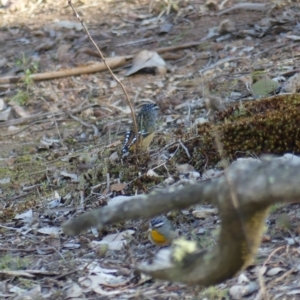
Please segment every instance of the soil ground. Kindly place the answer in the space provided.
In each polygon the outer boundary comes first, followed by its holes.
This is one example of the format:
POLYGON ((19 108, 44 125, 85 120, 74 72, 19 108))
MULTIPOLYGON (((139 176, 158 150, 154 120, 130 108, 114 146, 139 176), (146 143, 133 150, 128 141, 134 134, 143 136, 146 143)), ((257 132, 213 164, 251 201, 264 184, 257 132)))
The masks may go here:
MULTIPOLYGON (((125 132, 131 123, 130 110, 122 90, 107 71, 90 74, 37 81, 29 79, 32 74, 50 72, 93 64, 100 61, 96 51, 66 1, 35 1, 17 0, 10 3, 3 1, 0 7, 0 88, 1 111, 11 107, 10 115, 1 122, 0 189, 0 267, 1 272, 0 293, 1 299, 54 299, 299 299, 299 204, 273 207, 266 224, 266 233, 255 263, 239 276, 217 286, 206 289, 199 287, 156 281, 135 273, 134 266, 142 261, 150 260, 159 249, 149 243, 146 235, 149 220, 129 221, 108 227, 96 237, 93 231, 73 238, 59 234, 59 227, 65 221, 83 212, 105 204, 116 195, 150 192, 154 187, 166 185, 167 178, 181 179, 175 161, 162 170, 157 168, 158 179, 146 179, 147 170, 161 163, 164 158, 151 156, 174 141, 179 131, 190 130, 195 121, 207 118, 208 111, 207 102, 213 103, 215 109, 253 99, 246 86, 251 84, 253 72, 261 72, 273 78, 299 68, 300 46, 296 39, 288 38, 300 36, 298 3, 293 1, 262 11, 239 9, 218 16, 217 8, 221 1, 208 5, 203 1, 114 1, 77 1, 73 3, 105 57, 136 55, 142 49, 152 50, 194 42, 196 44, 160 54, 167 62, 167 75, 146 71, 124 77, 128 66, 113 70, 125 86, 136 111, 145 103, 157 103, 160 108, 157 133, 151 147, 150 159, 134 173, 122 176, 119 169, 112 169, 108 158, 119 147, 125 132), (126 239, 127 245, 120 250, 97 248, 93 242, 126 230, 132 230, 133 235, 126 239), (25 75, 20 83, 4 82, 1 78, 25 75), (237 295, 232 287, 249 287, 245 296, 237 295), (264 264, 266 269, 262 278, 257 277, 256 270, 264 264), (107 190, 108 174, 115 189, 107 190), (258 296, 262 289, 266 293, 264 298, 258 296)), ((207 204, 200 219, 191 214, 194 208, 178 213, 172 213, 170 217, 181 234, 197 241, 200 247, 208 247, 216 242, 218 219, 207 204)), ((223 9, 231 7, 242 1, 225 1, 223 9)))

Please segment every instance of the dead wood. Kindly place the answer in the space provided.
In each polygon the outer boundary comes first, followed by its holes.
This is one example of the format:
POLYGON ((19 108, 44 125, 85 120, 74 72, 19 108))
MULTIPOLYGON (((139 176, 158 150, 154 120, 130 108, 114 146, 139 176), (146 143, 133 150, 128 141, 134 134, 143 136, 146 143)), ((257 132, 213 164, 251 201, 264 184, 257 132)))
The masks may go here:
MULTIPOLYGON (((103 71, 107 69, 103 61, 99 63, 96 63, 91 65, 79 67, 57 71, 41 73, 33 74, 28 77, 33 80, 33 81, 37 81, 53 79, 64 77, 73 76, 98 72, 103 71)), ((112 68, 117 68, 126 65, 126 57, 123 56, 119 57, 106 58, 107 64, 112 68)), ((0 78, 0 84, 15 83, 23 81, 27 78, 26 76, 12 76, 0 78)))
POLYGON ((270 3, 240 3, 233 6, 218 13, 217 15, 220 16, 235 10, 250 10, 264 12, 268 11, 271 8, 272 4, 270 3))
POLYGON ((233 276, 250 263, 254 256, 260 243, 265 219, 269 205, 283 201, 284 203, 299 202, 300 196, 299 178, 300 174, 299 162, 295 163, 295 159, 285 160, 273 159, 269 161, 250 160, 235 162, 227 169, 224 176, 215 180, 190 185, 183 188, 172 188, 146 195, 132 197, 127 201, 115 206, 107 206, 84 214, 63 224, 63 230, 66 234, 75 235, 92 227, 101 228, 106 225, 129 219, 149 218, 160 213, 164 213, 174 208, 182 209, 194 204, 208 202, 217 205, 222 223, 218 244, 213 248, 208 250, 199 250, 184 254, 179 260, 175 253, 186 250, 175 248, 164 252, 165 256, 157 261, 152 265, 143 264, 140 270, 156 278, 193 284, 199 284, 207 286, 219 283, 233 276))
MULTIPOLYGON (((39 81, 59 78, 80 75, 85 74, 89 74, 103 71, 107 69, 104 62, 99 62, 101 63, 96 63, 91 65, 78 67, 74 68, 50 72, 40 73, 30 75, 29 78, 35 81, 39 81)), ((110 68, 113 69, 121 67, 125 65, 129 60, 133 58, 133 55, 128 55, 126 56, 115 57, 105 58, 105 59, 110 68)), ((179 50, 197 46, 201 44, 201 42, 191 42, 175 46, 159 48, 155 51, 158 53, 166 53, 164 52, 179 50)), ((24 75, 22 76, 11 76, 0 78, 0 84, 12 84, 24 81, 27 77, 24 75)))

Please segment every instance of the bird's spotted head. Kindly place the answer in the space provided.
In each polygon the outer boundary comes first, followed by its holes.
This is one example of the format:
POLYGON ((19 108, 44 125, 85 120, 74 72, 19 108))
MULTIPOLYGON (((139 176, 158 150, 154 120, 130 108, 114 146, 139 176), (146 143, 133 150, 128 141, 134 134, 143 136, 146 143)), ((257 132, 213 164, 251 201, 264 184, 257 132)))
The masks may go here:
POLYGON ((150 228, 155 229, 153 228, 158 228, 162 227, 165 223, 166 222, 166 218, 163 216, 160 216, 156 217, 150 220, 150 228))
POLYGON ((152 111, 157 111, 159 110, 159 106, 158 105, 154 103, 149 103, 151 104, 144 104, 141 109, 140 112, 140 113, 149 111, 154 110, 152 111))

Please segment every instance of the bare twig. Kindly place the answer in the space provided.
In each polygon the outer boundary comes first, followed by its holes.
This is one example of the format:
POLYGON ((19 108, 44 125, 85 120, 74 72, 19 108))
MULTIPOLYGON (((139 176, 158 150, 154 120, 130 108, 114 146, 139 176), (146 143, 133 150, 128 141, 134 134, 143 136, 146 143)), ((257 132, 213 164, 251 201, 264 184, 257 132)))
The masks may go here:
POLYGON ((229 57, 222 59, 211 65, 209 65, 205 67, 198 71, 201 75, 201 73, 207 71, 211 69, 213 69, 227 62, 232 61, 239 59, 241 59, 241 57, 229 57))
POLYGON ((162 53, 178 50, 180 50, 184 49, 198 46, 202 44, 207 43, 207 41, 195 41, 191 42, 178 45, 166 47, 159 48, 155 50, 156 52, 161 54, 162 53))
POLYGON ((62 138, 57 124, 56 117, 54 116, 52 110, 51 112, 51 107, 47 101, 46 101, 44 97, 39 97, 49 106, 50 112, 50 113, 52 116, 56 129, 62 145, 63 147, 63 149, 67 149, 67 147, 65 147, 64 143, 62 138))
POLYGON ((89 128, 93 128, 94 132, 94 136, 97 137, 95 136, 99 136, 99 131, 97 127, 95 125, 89 124, 88 123, 83 121, 79 118, 75 116, 70 113, 69 114, 70 117, 84 126, 89 128))
MULTIPOLYGON (((2 123, 0 123, 0 128, 7 127, 13 125, 20 125, 35 121, 35 122, 40 121, 49 121, 48 116, 55 117, 66 115, 67 115, 65 111, 63 110, 59 110, 61 111, 54 112, 48 113, 50 112, 44 113, 40 113, 32 115, 28 117, 21 118, 7 121, 2 123)), ((77 108, 70 110, 71 115, 72 114, 76 114, 80 112, 84 111, 92 107, 99 106, 98 104, 90 104, 88 105, 83 107, 77 108)))
POLYGON ((263 264, 264 267, 269 261, 274 254, 279 251, 285 248, 287 246, 282 246, 275 249, 275 250, 271 252, 271 253, 268 257, 267 259, 263 264))
POLYGON ((153 40, 153 37, 149 37, 151 38, 145 38, 137 40, 127 42, 118 44, 118 45, 115 46, 117 47, 121 47, 129 45, 131 45, 139 43, 143 43, 148 42, 153 40))
POLYGON ((189 159, 191 159, 191 156, 187 148, 182 142, 180 139, 178 140, 181 146, 185 151, 187 156, 188 156, 189 159))
POLYGON ((270 7, 271 9, 271 3, 263 3, 265 4, 257 3, 240 3, 233 6, 218 13, 217 16, 221 16, 222 15, 238 9, 245 10, 251 10, 263 12, 267 11, 270 7))
POLYGON ((107 183, 107 191, 111 190, 110 189, 110 175, 107 171, 106 175, 107 183))
POLYGON ((173 156, 171 156, 162 163, 159 165, 151 169, 154 171, 156 169, 160 168, 162 166, 166 166, 164 165, 168 162, 174 157, 178 150, 180 146, 178 145, 177 149, 176 150, 172 155, 173 156))
POLYGON ((291 268, 291 269, 287 271, 281 276, 275 279, 273 284, 277 283, 281 281, 294 272, 298 272, 297 271, 295 268, 291 268))
POLYGON ((255 300, 262 299, 262 296, 264 300, 266 296, 267 295, 265 281, 262 273, 262 269, 259 269, 257 273, 260 289, 260 290, 256 298, 255 299, 255 300))

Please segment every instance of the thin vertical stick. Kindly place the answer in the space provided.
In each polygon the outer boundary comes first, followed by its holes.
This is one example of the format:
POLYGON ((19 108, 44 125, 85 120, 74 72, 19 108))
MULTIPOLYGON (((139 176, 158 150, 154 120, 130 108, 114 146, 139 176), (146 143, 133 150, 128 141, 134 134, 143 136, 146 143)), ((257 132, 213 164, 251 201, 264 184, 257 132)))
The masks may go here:
MULTIPOLYGON (((83 21, 78 14, 75 9, 73 5, 71 0, 68 0, 68 3, 71 7, 77 19, 79 20, 83 27, 90 40, 94 46, 97 50, 106 67, 109 71, 112 76, 121 87, 126 97, 126 99, 129 105, 131 112, 132 119, 134 124, 134 128, 136 137, 138 137, 138 129, 135 116, 133 107, 128 95, 128 94, 124 86, 121 82, 115 75, 107 63, 102 53, 93 39, 90 34, 88 30, 84 24, 83 21)), ((136 147, 134 147, 134 151, 136 151, 136 147)))

